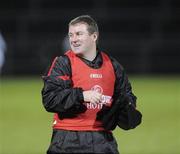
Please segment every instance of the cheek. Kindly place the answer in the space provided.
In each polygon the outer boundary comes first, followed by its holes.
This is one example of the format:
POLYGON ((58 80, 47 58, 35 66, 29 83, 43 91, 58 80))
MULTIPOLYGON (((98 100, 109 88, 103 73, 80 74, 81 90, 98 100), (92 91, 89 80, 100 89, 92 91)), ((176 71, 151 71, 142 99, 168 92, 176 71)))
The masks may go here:
POLYGON ((70 44, 72 43, 72 39, 70 37, 68 40, 70 44))
POLYGON ((93 40, 91 39, 87 39, 86 42, 87 46, 92 46, 93 44, 93 40))
POLYGON ((89 37, 85 37, 83 40, 85 44, 92 44, 93 40, 89 37))

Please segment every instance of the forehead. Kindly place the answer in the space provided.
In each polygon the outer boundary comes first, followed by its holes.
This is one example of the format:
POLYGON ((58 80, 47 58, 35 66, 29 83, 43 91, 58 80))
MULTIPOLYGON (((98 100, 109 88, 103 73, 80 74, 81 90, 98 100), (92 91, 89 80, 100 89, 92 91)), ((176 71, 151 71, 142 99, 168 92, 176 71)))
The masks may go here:
POLYGON ((76 23, 78 24, 70 25, 69 28, 69 33, 79 32, 80 31, 87 32, 87 29, 88 25, 84 23, 76 23))

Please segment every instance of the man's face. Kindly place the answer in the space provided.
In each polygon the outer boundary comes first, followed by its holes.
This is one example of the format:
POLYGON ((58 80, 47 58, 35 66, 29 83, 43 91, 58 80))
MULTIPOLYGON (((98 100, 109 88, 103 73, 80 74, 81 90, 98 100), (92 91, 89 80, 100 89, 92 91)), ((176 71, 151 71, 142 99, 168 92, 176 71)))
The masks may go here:
POLYGON ((87 29, 87 25, 83 23, 78 23, 74 25, 70 25, 69 28, 69 40, 72 51, 76 54, 84 54, 84 53, 92 50, 94 46, 95 48, 96 46, 97 33, 91 34, 90 35, 87 29))

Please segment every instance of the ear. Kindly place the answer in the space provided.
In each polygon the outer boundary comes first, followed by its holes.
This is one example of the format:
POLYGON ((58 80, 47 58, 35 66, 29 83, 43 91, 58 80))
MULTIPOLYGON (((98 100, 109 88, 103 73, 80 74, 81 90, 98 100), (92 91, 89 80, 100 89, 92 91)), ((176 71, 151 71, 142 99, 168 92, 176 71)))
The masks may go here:
POLYGON ((94 32, 93 35, 93 39, 96 43, 96 41, 98 37, 98 33, 94 32))

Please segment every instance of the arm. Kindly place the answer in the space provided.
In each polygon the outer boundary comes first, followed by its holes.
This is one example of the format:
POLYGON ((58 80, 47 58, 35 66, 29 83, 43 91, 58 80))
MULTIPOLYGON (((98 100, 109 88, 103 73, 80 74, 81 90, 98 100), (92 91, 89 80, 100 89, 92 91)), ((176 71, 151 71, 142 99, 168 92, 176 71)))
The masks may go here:
POLYGON ((116 125, 116 121, 117 121, 117 125, 121 128, 125 130, 133 129, 141 123, 142 115, 136 108, 136 96, 133 94, 131 85, 125 72, 121 65, 117 63, 116 62, 114 66, 116 66, 118 67, 115 67, 116 79, 114 95, 114 105, 117 105, 113 107, 112 107, 111 111, 113 111, 114 108, 114 113, 115 114, 114 121, 114 129, 116 125))
POLYGON ((120 96, 123 100, 127 100, 125 102, 131 103, 135 108, 136 106, 136 99, 137 99, 135 95, 133 94, 131 85, 128 79, 127 74, 126 74, 124 69, 118 62, 118 61, 113 58, 111 58, 115 73, 116 78, 114 90, 114 93, 113 98, 115 102, 119 97, 120 99, 120 96))
POLYGON ((78 113, 80 112, 84 112, 85 108, 85 107, 82 102, 84 102, 83 93, 82 88, 72 88, 71 73, 70 61, 69 60, 67 56, 60 56, 62 57, 55 58, 55 59, 52 64, 47 75, 43 76, 44 86, 42 90, 42 98, 43 104, 45 108, 48 112, 61 113, 61 115, 70 112, 78 113))
MULTIPOLYGON (((123 128, 128 129, 126 128, 121 125, 127 122, 126 116, 122 116, 122 114, 124 111, 124 110, 128 104, 132 104, 133 108, 136 106, 136 97, 132 92, 132 90, 131 85, 123 68, 115 59, 111 57, 111 60, 113 65, 116 78, 114 88, 113 102, 112 107, 103 106, 102 110, 97 114, 97 120, 98 120, 102 121, 104 128, 108 130, 113 130, 118 125, 123 128)), ((125 115, 127 115, 126 112, 125 115)))

